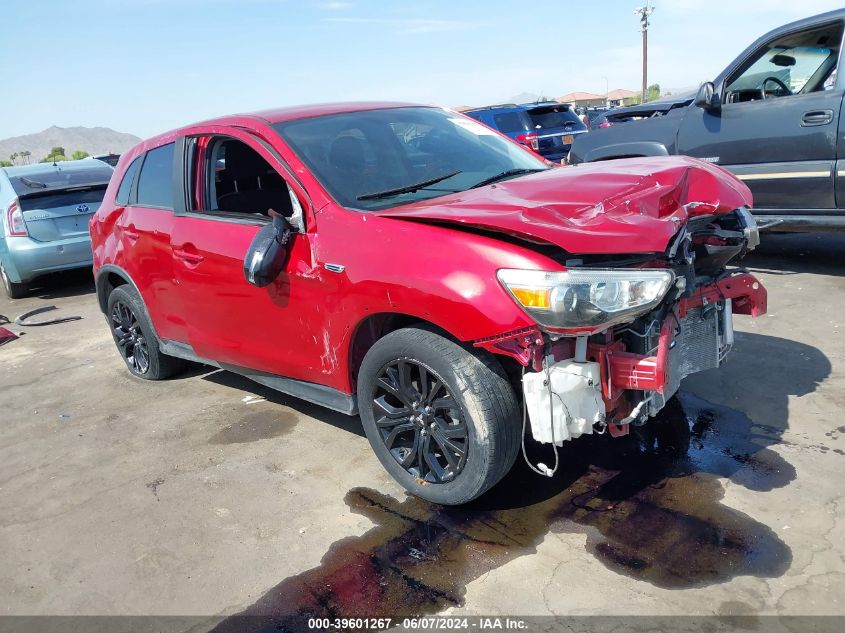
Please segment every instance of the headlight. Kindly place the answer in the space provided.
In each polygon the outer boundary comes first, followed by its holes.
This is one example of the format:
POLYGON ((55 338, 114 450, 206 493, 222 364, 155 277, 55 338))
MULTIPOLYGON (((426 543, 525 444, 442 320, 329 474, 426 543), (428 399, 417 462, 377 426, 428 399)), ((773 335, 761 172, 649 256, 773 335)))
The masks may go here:
POLYGON ((573 329, 589 333, 603 330, 615 324, 630 321, 652 309, 662 300, 675 278, 673 271, 661 269, 578 269, 554 272, 531 270, 503 269, 497 272, 500 281, 513 297, 539 324, 550 328, 573 329))

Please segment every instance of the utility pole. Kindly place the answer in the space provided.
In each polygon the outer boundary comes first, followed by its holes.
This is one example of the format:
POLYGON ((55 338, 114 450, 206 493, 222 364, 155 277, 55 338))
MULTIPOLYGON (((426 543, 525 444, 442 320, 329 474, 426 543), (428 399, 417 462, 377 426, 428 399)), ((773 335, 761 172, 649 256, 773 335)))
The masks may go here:
POLYGON ((647 73, 648 29, 650 25, 649 18, 655 8, 650 6, 650 0, 646 0, 646 5, 633 10, 635 14, 640 16, 642 39, 642 103, 645 103, 648 99, 647 73))

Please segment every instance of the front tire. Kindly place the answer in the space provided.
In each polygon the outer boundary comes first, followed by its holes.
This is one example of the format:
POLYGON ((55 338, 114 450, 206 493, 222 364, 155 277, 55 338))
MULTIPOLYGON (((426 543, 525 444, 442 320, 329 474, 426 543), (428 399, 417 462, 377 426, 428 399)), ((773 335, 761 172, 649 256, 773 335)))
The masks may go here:
POLYGON ((185 363, 180 359, 163 354, 160 350, 160 342, 143 306, 142 300, 135 289, 127 285, 123 285, 114 289, 109 296, 107 308, 107 316, 114 340, 120 354, 130 371, 134 376, 147 380, 163 380, 184 369, 185 363))
POLYGON ((25 283, 20 283, 12 282, 2 262, 0 262, 0 280, 2 280, 3 287, 6 294, 10 299, 17 299, 25 297, 28 292, 28 285, 25 283))
POLYGON ((391 333, 376 342, 364 357, 358 376, 358 403, 365 432, 375 453, 387 471, 409 492, 428 501, 446 505, 459 505, 475 499, 501 480, 513 465, 520 443, 519 409, 513 389, 500 365, 487 353, 464 347, 435 332, 421 328, 404 328, 391 333))

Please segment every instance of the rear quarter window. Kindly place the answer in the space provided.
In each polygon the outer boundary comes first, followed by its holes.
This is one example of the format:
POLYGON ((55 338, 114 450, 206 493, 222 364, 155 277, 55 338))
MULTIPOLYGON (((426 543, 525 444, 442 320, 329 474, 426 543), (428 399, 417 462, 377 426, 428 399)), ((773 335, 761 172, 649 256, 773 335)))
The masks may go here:
POLYGON ((141 167, 137 190, 137 205, 168 209, 173 209, 174 205, 173 188, 174 190, 173 175, 174 143, 170 143, 155 149, 148 151, 141 167))
POLYGON ((131 187, 138 169, 140 165, 141 157, 136 157, 126 170, 119 186, 115 199, 116 204, 125 206, 125 205, 129 204, 129 199, 131 187))

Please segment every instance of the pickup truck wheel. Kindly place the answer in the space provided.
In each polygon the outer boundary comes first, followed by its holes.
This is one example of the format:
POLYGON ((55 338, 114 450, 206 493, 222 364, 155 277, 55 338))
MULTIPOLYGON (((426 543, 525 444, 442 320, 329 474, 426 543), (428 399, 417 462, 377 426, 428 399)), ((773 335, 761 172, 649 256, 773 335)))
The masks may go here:
POLYGON ((107 308, 107 315, 115 343, 122 358, 133 375, 146 380, 159 380, 164 379, 182 370, 185 364, 181 359, 165 355, 160 350, 159 341, 144 309, 140 295, 130 286, 124 285, 116 288, 110 293, 107 308))
POLYGON ((18 283, 12 282, 8 276, 7 272, 1 261, 0 263, 0 278, 2 281, 5 293, 11 299, 23 298, 28 293, 28 286, 24 283, 18 283))
POLYGON ((405 328, 391 333, 376 342, 363 359, 358 378, 358 401, 364 428, 373 449, 386 470, 409 492, 426 500, 446 505, 458 505, 476 498, 497 483, 511 468, 518 452, 520 439, 519 410, 513 389, 502 369, 489 354, 464 347, 430 330, 419 328, 405 328))

